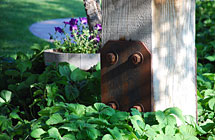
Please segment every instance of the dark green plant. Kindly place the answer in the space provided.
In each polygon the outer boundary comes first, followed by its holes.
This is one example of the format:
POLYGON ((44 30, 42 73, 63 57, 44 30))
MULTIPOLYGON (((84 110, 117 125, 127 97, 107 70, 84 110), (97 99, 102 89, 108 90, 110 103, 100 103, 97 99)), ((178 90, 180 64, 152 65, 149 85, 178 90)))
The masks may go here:
POLYGON ((31 90, 35 91, 33 93, 34 101, 31 105, 32 108, 35 105, 39 106, 41 110, 42 109, 47 106, 51 106, 58 102, 77 103, 81 103, 86 105, 90 105, 96 102, 100 101, 100 65, 98 64, 95 68, 93 72, 87 72, 79 69, 66 63, 62 63, 57 67, 54 65, 47 67, 45 71, 38 77, 38 82, 31 85, 31 90))
POLYGON ((61 102, 62 101, 70 103, 73 102, 81 103, 87 105, 100 101, 100 66, 99 64, 94 68, 92 72, 83 71, 70 65, 66 63, 61 63, 58 67, 54 64, 47 67, 45 69, 42 73, 37 73, 34 69, 34 61, 40 61, 34 58, 35 60, 27 58, 24 54, 19 54, 20 58, 18 58, 11 63, 8 63, 2 67, 1 77, 6 80, 1 80, 3 86, 1 90, 5 89, 11 91, 17 100, 11 102, 15 106, 20 106, 21 110, 25 111, 25 115, 26 119, 30 120, 36 113, 38 109, 42 109, 47 106, 50 106, 57 102, 61 102), (34 105, 40 106, 38 108, 34 105))
POLYGON ((205 133, 197 125, 194 121, 192 123, 188 123, 182 115, 181 111, 177 108, 170 108, 163 111, 158 111, 154 113, 149 113, 143 114, 139 112, 135 109, 132 109, 131 113, 117 111, 101 103, 97 103, 92 106, 85 107, 84 105, 76 104, 58 103, 51 107, 47 107, 39 112, 40 118, 32 124, 32 128, 31 137, 39 139, 46 139, 73 140, 71 139, 95 140, 99 139, 106 140, 139 140, 143 139, 156 140, 165 140, 170 139, 185 140, 187 139, 198 140, 197 134, 205 133), (176 117, 181 121, 182 125, 178 128, 177 125, 176 117), (150 122, 151 119, 155 119, 154 123, 149 125, 147 122, 150 122), (154 117, 149 117, 150 115, 154 117))
POLYGON ((205 1, 197 0, 196 5, 196 44, 198 60, 199 66, 201 67, 203 66, 206 71, 207 68, 207 72, 215 72, 215 39, 214 41, 215 35, 215 31, 214 33, 215 27, 215 18, 214 11, 215 5, 214 1, 205 1))
POLYGON ((215 105, 215 50, 215 40, 214 42, 215 35, 215 31, 214 33, 215 27, 215 17, 214 13, 215 3, 212 1, 203 1, 197 0, 196 5, 196 43, 198 62, 197 77, 198 93, 197 91, 198 103, 198 113, 199 117, 198 120, 199 124, 206 133, 200 136, 200 139, 204 139, 211 140, 215 139, 215 105))

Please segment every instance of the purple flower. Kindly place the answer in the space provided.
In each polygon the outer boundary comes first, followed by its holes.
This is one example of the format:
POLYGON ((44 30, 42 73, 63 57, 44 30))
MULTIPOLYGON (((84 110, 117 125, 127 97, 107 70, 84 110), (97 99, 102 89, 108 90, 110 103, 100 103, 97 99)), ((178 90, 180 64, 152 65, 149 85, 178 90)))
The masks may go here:
POLYGON ((72 25, 74 26, 70 26, 70 31, 77 30, 78 30, 78 26, 76 25, 72 25))
POLYGON ((69 23, 71 26, 76 25, 77 25, 78 21, 78 20, 74 18, 70 18, 72 19, 69 21, 69 23))
POLYGON ((99 41, 101 40, 98 34, 95 39, 97 42, 101 42, 99 41))
POLYGON ((66 25, 71 23, 64 21, 63 23, 66 25))
POLYGON ((83 17, 81 18, 79 18, 82 24, 87 24, 87 18, 83 17))
POLYGON ((55 31, 61 33, 61 34, 64 33, 63 29, 62 29, 59 27, 55 27, 55 31))
POLYGON ((90 35, 89 40, 92 40, 94 37, 95 36, 91 36, 90 35))
POLYGON ((94 28, 99 31, 103 30, 102 29, 102 28, 101 24, 96 24, 94 28))

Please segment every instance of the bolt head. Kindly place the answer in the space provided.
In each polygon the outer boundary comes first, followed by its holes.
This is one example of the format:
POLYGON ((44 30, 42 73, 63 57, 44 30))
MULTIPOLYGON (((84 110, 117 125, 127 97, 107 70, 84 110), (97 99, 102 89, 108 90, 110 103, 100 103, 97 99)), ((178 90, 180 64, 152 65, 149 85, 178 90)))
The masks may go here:
POLYGON ((106 56, 106 58, 108 62, 108 63, 113 64, 115 64, 117 62, 117 58, 116 54, 112 53, 108 53, 106 56))
POLYGON ((133 64, 137 65, 141 63, 143 59, 143 57, 140 53, 136 53, 132 55, 131 59, 133 64))
POLYGON ((116 110, 117 109, 117 105, 115 103, 111 102, 112 103, 108 103, 107 105, 116 110))
POLYGON ((138 105, 134 105, 136 106, 131 107, 136 109, 140 112, 143 112, 144 111, 142 107, 138 105))

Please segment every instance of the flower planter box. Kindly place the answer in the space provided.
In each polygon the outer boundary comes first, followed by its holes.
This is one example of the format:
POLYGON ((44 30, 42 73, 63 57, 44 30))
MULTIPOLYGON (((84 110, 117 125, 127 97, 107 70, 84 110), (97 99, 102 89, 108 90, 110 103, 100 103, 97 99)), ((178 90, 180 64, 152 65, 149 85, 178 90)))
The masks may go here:
POLYGON ((100 62, 100 54, 88 54, 70 53, 63 53, 52 50, 54 49, 49 49, 44 51, 44 57, 45 65, 49 65, 50 63, 55 62, 57 64, 61 62, 68 62, 68 63, 73 65, 83 70, 88 70, 99 62, 100 62))

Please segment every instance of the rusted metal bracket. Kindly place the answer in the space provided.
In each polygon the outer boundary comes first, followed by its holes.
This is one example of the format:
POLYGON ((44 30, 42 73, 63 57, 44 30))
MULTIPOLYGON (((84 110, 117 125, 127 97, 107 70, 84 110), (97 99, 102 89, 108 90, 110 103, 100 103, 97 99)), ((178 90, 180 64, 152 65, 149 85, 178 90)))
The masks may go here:
POLYGON ((143 112, 147 112, 152 111, 151 94, 151 54, 144 43, 139 41, 108 41, 104 46, 101 51, 101 82, 102 98, 102 102, 110 106, 115 109, 123 111, 130 111, 131 108, 135 108, 143 112))

